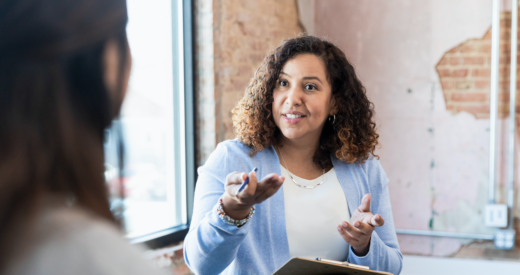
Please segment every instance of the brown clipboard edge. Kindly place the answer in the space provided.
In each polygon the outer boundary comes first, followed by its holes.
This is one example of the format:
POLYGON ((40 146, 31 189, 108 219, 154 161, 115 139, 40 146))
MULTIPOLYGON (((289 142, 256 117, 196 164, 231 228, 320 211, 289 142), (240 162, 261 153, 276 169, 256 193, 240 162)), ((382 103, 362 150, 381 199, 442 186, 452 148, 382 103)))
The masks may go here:
POLYGON ((275 274, 280 270, 288 263, 292 260, 295 259, 296 259, 324 264, 342 267, 349 268, 361 271, 369 271, 375 273, 373 274, 388 275, 394 275, 394 274, 386 272, 373 270, 355 267, 353 266, 348 266, 322 261, 313 260, 305 258, 295 257, 293 257, 290 259, 274 272, 272 273, 275 274))

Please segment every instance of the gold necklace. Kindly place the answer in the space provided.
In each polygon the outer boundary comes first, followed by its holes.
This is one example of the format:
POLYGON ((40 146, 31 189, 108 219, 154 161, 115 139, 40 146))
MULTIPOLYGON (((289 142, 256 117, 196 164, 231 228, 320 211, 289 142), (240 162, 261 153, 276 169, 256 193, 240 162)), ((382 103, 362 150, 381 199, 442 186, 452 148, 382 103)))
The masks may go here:
POLYGON ((285 161, 280 149, 277 144, 278 151, 280 152, 280 156, 281 156, 284 163, 287 171, 290 177, 294 184, 301 188, 308 189, 313 189, 321 185, 325 182, 326 178, 324 171, 326 171, 323 169, 322 171, 323 175, 323 181, 313 186, 307 186, 298 184, 288 169, 288 167, 285 161))

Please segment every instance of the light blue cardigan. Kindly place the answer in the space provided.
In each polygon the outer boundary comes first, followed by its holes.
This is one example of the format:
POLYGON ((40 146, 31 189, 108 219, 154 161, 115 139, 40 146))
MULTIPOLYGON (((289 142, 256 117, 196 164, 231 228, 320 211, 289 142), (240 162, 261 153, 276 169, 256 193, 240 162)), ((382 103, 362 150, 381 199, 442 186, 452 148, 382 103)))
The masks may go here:
MULTIPOLYGON (((237 140, 229 140, 220 143, 204 165, 198 169, 199 176, 195 190, 194 209, 190 229, 184 241, 184 258, 190 269, 197 274, 271 274, 290 259, 289 248, 285 224, 284 194, 283 185, 277 193, 267 200, 256 206, 256 212, 250 221, 240 228, 224 223, 217 214, 218 200, 224 192, 224 185, 227 174, 235 171, 248 172, 255 167, 259 168, 256 176, 260 179, 271 173, 281 174, 281 166, 277 155, 273 147, 268 148, 252 157, 249 154, 251 149, 237 140)), ((347 164, 331 156, 338 179, 344 191, 351 214, 359 205, 364 194, 370 193, 372 197, 371 204, 371 212, 380 214, 385 220, 385 225, 376 228, 372 235, 368 254, 362 258, 357 256, 351 251, 345 257, 349 262, 367 266, 371 269, 399 274, 402 267, 402 254, 400 253, 395 231, 388 191, 388 180, 378 160, 373 158, 362 164, 347 164)))

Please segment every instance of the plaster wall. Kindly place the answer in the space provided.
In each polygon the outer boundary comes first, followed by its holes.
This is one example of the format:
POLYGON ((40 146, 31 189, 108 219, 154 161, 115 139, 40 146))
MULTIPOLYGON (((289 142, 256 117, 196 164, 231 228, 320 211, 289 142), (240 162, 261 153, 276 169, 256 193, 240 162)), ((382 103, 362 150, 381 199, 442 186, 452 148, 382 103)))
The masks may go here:
MULTIPOLYGON (((326 37, 341 48, 353 64, 375 107, 382 148, 376 151, 390 180, 390 192, 396 228, 447 231, 469 233, 493 233, 491 229, 485 227, 482 213, 488 197, 489 147, 489 118, 478 119, 467 111, 454 114, 447 110, 442 88, 435 67, 447 51, 469 39, 482 38, 491 25, 491 0, 395 0, 391 1, 371 0, 330 0, 314 2, 314 31, 317 36, 326 37)), ((457 252, 468 240, 399 235, 402 252, 446 256, 457 252)), ((503 186, 507 178, 505 147, 507 143, 507 117, 498 122, 498 169, 497 182, 503 186)), ((506 195, 501 188, 497 195, 498 202, 505 202, 506 195)), ((510 2, 503 1, 504 10, 510 8, 510 2)))

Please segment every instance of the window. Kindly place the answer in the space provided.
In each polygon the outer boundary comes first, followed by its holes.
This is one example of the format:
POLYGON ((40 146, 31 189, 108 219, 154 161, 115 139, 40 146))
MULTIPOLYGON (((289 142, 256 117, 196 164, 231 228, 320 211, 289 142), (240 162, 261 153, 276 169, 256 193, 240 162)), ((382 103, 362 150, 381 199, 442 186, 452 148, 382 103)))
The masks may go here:
POLYGON ((126 234, 134 243, 153 240, 181 232, 176 238, 180 241, 184 236, 188 224, 194 178, 192 74, 191 41, 191 1, 156 0, 152 1, 127 0, 129 20, 127 28, 128 38, 133 61, 128 90, 122 109, 120 119, 114 122, 112 128, 108 131, 105 143, 106 159, 106 170, 105 175, 110 192, 112 210, 120 208, 126 234), (125 154, 122 188, 118 187, 117 128, 122 128, 125 154), (120 198, 119 189, 123 194, 123 199, 120 198))

